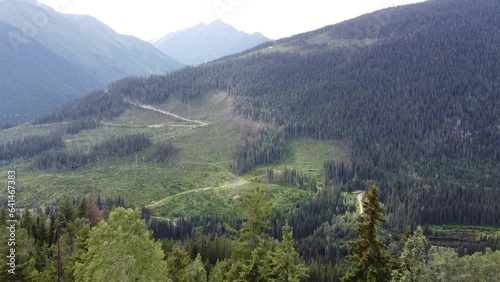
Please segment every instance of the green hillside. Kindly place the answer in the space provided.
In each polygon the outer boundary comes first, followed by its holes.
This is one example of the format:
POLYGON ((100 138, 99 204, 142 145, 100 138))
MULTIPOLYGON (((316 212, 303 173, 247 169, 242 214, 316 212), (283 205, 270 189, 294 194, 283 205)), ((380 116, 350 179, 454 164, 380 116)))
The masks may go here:
POLYGON ((0 126, 11 123, 15 124, 32 119, 38 115, 66 102, 81 96, 96 88, 101 88, 110 82, 130 75, 145 75, 163 73, 181 67, 181 64, 156 49, 150 44, 131 36, 120 35, 107 26, 92 17, 60 14, 34 1, 5 0, 0 2, 0 80, 2 87, 0 94, 0 126))
MULTIPOLYGON (((91 119, 106 126, 76 134, 65 150, 76 146, 77 155, 53 153, 48 166, 68 167, 67 161, 78 162, 68 165, 84 172, 100 163, 114 168, 113 161, 123 164, 123 160, 100 160, 81 151, 75 143, 91 145, 121 134, 145 132, 156 142, 173 142, 180 152, 168 166, 190 163, 182 174, 156 179, 145 160, 151 148, 126 158, 121 174, 115 168, 115 180, 123 173, 131 177, 134 167, 142 167, 145 179, 125 180, 111 190, 116 194, 128 192, 137 187, 156 187, 138 195, 129 192, 126 197, 136 204, 143 204, 192 189, 223 186, 241 174, 256 174, 254 166, 283 164, 314 174, 321 183, 340 185, 347 191, 362 190, 370 180, 381 185, 381 196, 390 213, 404 213, 405 217, 393 216, 390 223, 402 229, 408 220, 418 223, 441 224, 498 225, 498 208, 494 203, 500 197, 498 165, 500 154, 498 90, 495 62, 499 56, 496 43, 500 34, 492 9, 496 4, 488 1, 469 10, 469 0, 454 1, 436 1, 384 10, 333 26, 281 40, 195 68, 191 67, 165 75, 146 78, 131 77, 111 84, 106 92, 99 91, 39 118, 37 124, 77 121, 81 119, 91 119), (328 141, 343 158, 332 158, 326 154, 317 164, 325 164, 313 172, 300 156, 295 139, 319 140, 311 146, 326 149, 324 141, 328 141), (372 19, 379 19, 378 32, 362 34, 355 33, 372 19), (430 20, 444 22, 429 30, 427 21, 430 20), (439 6, 454 12, 448 13, 435 12, 432 8, 439 6), (159 120, 162 110, 167 112, 165 122, 159 120), (136 105, 149 105, 161 110, 152 110, 136 105), (473 211, 481 211, 482 217, 475 215, 473 211)), ((90 191, 113 195, 107 188, 114 185, 90 184, 90 191)), ((79 187, 64 185, 66 189, 78 192, 79 187)))
MULTIPOLYGON (((125 230, 140 223, 138 230, 149 228, 168 258, 185 264, 170 270, 171 277, 185 277, 175 271, 203 269, 231 280, 252 281, 251 274, 265 275, 262 281, 281 281, 277 262, 293 259, 294 265, 308 265, 296 271, 310 274, 304 281, 339 281, 343 275, 353 281, 366 281, 374 274, 379 282, 414 275, 416 281, 471 281, 471 272, 480 280, 497 279, 500 220, 500 97, 498 68, 500 33, 498 22, 499 3, 495 0, 436 0, 382 10, 346 22, 269 43, 196 67, 189 67, 161 75, 125 78, 64 105, 25 124, 0 131, 0 176, 15 168, 17 207, 37 209, 25 229, 41 247, 32 252, 46 259, 38 271, 54 271, 55 257, 41 253, 54 245, 54 225, 66 222, 59 213, 75 220, 64 227, 64 247, 77 246, 84 256, 64 254, 67 260, 106 258, 105 252, 96 253, 85 244, 103 247, 101 235, 111 230, 125 230), (126 211, 117 207, 137 207, 140 211, 126 211), (107 220, 91 230, 102 217, 107 220)), ((85 264, 75 263, 73 277, 94 271, 85 264)), ((6 189, 0 191, 0 197, 7 198, 6 189)))

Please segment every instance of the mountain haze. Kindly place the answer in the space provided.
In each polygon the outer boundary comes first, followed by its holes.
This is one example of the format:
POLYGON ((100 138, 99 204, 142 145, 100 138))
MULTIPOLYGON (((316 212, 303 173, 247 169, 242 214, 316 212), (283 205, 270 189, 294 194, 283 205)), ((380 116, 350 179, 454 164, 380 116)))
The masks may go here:
POLYGON ((112 81, 126 76, 162 73, 178 68, 183 65, 159 51, 150 44, 131 36, 121 35, 91 16, 61 14, 35 1, 19 1, 7 0, 0 2, 0 56, 3 61, 0 67, 2 83, 0 114, 3 122, 16 122, 47 110, 66 101, 82 95, 94 88, 100 88, 112 81))
POLYGON ((171 56, 182 63, 192 65, 197 65, 223 57, 227 55, 238 53, 247 49, 251 48, 269 40, 269 39, 259 33, 249 34, 237 30, 233 27, 219 20, 207 24, 201 23, 193 27, 180 31, 169 34, 153 43, 158 49, 171 56))

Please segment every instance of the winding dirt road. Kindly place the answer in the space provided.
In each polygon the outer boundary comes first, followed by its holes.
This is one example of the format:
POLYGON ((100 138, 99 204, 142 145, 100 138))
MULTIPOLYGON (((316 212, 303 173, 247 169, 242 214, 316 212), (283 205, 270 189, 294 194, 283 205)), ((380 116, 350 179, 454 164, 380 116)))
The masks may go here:
POLYGON ((182 192, 169 196, 166 197, 158 201, 154 201, 150 204, 145 207, 149 208, 153 208, 161 205, 171 199, 177 196, 204 191, 217 189, 222 188, 231 188, 241 186, 249 182, 241 178, 240 178, 225 184, 221 186, 213 187, 208 187, 190 190, 182 192))
MULTIPOLYGON (((124 100, 130 104, 144 109, 153 111, 166 115, 173 117, 177 119, 192 123, 194 123, 197 125, 176 125, 179 127, 183 126, 186 127, 203 127, 209 125, 208 123, 201 121, 188 119, 175 114, 155 107, 151 105, 143 104, 137 103, 139 102, 133 102, 128 100, 124 100)), ((155 125, 158 126, 163 126, 161 125, 155 125)), ((149 125, 152 126, 156 126, 154 125, 149 125)))
POLYGON ((358 202, 358 204, 360 208, 360 213, 361 215, 364 211, 363 206, 363 199, 365 192, 363 191, 356 191, 352 193, 355 194, 358 202))

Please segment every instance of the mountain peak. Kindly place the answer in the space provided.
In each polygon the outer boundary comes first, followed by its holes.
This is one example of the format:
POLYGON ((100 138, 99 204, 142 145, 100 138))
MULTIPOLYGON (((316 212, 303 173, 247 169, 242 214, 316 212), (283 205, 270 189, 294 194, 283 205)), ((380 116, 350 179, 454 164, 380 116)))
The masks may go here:
POLYGON ((181 31, 170 33, 161 39, 154 42, 153 44, 164 53, 185 64, 197 65, 203 63, 246 50, 270 40, 260 33, 249 34, 238 30, 231 25, 226 23, 221 20, 217 20, 208 24, 202 23, 187 29, 181 31))

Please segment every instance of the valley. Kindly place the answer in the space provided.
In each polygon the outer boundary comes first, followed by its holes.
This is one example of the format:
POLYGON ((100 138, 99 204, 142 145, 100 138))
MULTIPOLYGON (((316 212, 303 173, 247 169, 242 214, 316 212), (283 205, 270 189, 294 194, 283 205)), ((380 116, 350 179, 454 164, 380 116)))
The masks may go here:
MULTIPOLYGON (((15 172, 16 206, 22 213, 20 235, 26 245, 20 255, 34 280, 49 281, 56 272, 56 257, 62 256, 68 281, 85 281, 85 274, 97 281, 128 268, 110 256, 119 253, 119 258, 142 256, 147 249, 155 261, 139 269, 146 272, 154 264, 165 281, 167 276, 182 281, 349 281, 485 281, 497 281, 500 262, 500 96, 498 0, 431 0, 416 4, 391 7, 330 26, 265 43, 236 54, 158 74, 124 77, 22 124, 0 130, 0 176, 15 172), (55 244, 63 244, 63 254, 56 254, 55 244)), ((13 195, 3 188, 0 198, 10 200, 0 204, 0 225, 7 223, 13 195)), ((0 253, 9 251, 0 244, 0 253)), ((142 275, 134 281, 147 281, 142 275)), ((3 255, 0 265, 7 265, 3 255)))
MULTIPOLYGON (((288 145, 286 158, 281 162, 271 165, 260 166, 241 177, 232 173, 229 167, 231 152, 235 150, 236 143, 245 129, 262 126, 243 119, 233 113, 233 103, 226 93, 214 93, 191 105, 180 103, 174 99, 162 105, 156 106, 126 101, 134 107, 112 120, 101 121, 101 127, 62 137, 66 146, 63 150, 68 152, 89 150, 92 146, 115 136, 122 136, 139 133, 148 135, 155 143, 170 142, 179 148, 180 153, 167 163, 152 163, 146 159, 151 150, 149 149, 121 159, 102 159, 74 171, 64 172, 55 172, 34 171, 30 168, 30 160, 5 164, 4 169, 13 165, 19 170, 20 196, 19 202, 29 206, 42 203, 48 204, 63 196, 100 195, 104 197, 123 196, 127 203, 139 206, 144 205, 160 216, 188 216, 217 211, 226 213, 234 209, 231 199, 240 194, 243 196, 252 192, 258 185, 271 194, 277 208, 284 208, 313 195, 308 192, 258 182, 268 168, 294 167, 306 171, 319 179, 323 162, 327 159, 341 159, 346 157, 347 150, 343 144, 303 139, 292 140, 288 145)), ((42 125, 25 125, 0 132, 0 140, 46 134, 64 127, 67 122, 42 125)))

